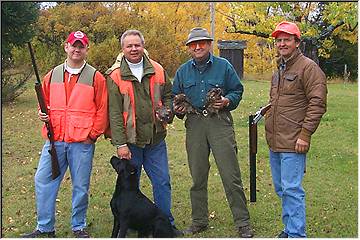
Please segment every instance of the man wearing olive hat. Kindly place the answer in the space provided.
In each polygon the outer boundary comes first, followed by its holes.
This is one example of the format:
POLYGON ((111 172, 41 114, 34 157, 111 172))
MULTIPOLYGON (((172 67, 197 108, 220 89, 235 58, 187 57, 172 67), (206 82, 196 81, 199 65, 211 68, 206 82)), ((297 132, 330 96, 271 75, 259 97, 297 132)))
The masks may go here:
POLYGON ((325 74, 316 63, 302 54, 299 49, 300 41, 300 31, 296 24, 291 22, 283 21, 277 25, 271 36, 275 38, 275 44, 279 54, 278 65, 278 71, 273 74, 270 95, 270 100, 271 106, 266 115, 266 122, 265 126, 267 143, 270 149, 270 164, 275 191, 282 201, 282 219, 284 226, 284 230, 277 236, 281 238, 294 237, 306 237, 305 204, 305 192, 302 186, 302 182, 304 175, 306 158, 306 154, 310 147, 310 140, 312 135, 316 130, 324 113, 326 112, 326 97, 327 91, 325 74))
POLYGON ((253 232, 250 225, 250 218, 246 203, 237 156, 237 145, 233 125, 233 120, 230 111, 236 109, 242 97, 243 87, 238 76, 233 67, 226 59, 214 56, 210 53, 211 45, 213 40, 206 29, 197 27, 191 30, 186 43, 192 58, 181 66, 176 73, 173 85, 173 95, 185 94, 196 111, 190 113, 183 107, 174 103, 174 111, 179 118, 186 116, 186 148, 190 172, 193 180, 193 185, 190 190, 192 210, 192 225, 183 232, 187 234, 194 234, 208 229, 208 199, 207 182, 210 168, 209 157, 210 151, 212 152, 222 180, 228 202, 240 237, 253 237, 253 232), (206 111, 206 94, 212 88, 221 88, 222 96, 213 103, 212 107, 217 110, 219 114, 211 114, 206 111))

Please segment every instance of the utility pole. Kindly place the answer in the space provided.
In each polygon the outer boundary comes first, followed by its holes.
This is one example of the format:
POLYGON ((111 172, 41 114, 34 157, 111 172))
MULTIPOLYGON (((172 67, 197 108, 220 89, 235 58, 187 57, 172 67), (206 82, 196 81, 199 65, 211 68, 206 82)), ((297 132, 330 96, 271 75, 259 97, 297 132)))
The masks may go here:
POLYGON ((210 16, 211 32, 211 36, 214 40, 212 45, 211 52, 213 53, 215 38, 215 4, 214 2, 210 2, 210 16))

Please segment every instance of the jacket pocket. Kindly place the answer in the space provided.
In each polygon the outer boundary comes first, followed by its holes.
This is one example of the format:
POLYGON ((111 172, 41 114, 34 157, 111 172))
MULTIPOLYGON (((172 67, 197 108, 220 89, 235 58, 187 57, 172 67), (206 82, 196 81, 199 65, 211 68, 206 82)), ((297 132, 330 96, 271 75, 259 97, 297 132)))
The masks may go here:
POLYGON ((276 146, 282 149, 290 149, 294 150, 295 146, 295 144, 300 133, 302 127, 301 123, 300 123, 293 119, 281 113, 280 112, 277 116, 277 122, 276 129, 277 127, 276 135, 277 133, 276 140, 276 146))
POLYGON ((196 92, 196 88, 195 90, 196 83, 193 81, 184 81, 183 83, 184 93, 191 101, 191 97, 193 96, 196 96, 197 95, 196 92))
POLYGON ((284 78, 283 91, 284 94, 288 95, 292 95, 296 94, 297 90, 298 75, 295 73, 286 73, 283 78, 284 78))
POLYGON ((219 79, 208 79, 208 82, 210 89, 213 88, 223 88, 224 84, 222 80, 221 82, 219 79))
POLYGON ((231 111, 220 111, 218 115, 219 116, 215 116, 220 119, 220 123, 218 124, 222 124, 226 126, 232 126, 233 124, 233 118, 230 112, 231 111))
POLYGON ((85 141, 88 136, 92 128, 93 124, 92 118, 88 117, 87 117, 70 116, 69 123, 68 132, 69 140, 76 142, 85 141))
MULTIPOLYGON (((53 132, 53 137, 54 141, 61 140, 62 140, 62 136, 61 135, 63 132, 64 125, 63 127, 61 123, 62 119, 62 116, 60 115, 52 115, 51 118, 51 125, 53 132)), ((48 131, 46 127, 46 126, 45 122, 44 125, 42 129, 42 134, 44 138, 48 138, 48 131)))
POLYGON ((183 85, 185 89, 187 89, 192 87, 196 85, 197 84, 193 81, 184 81, 183 85))

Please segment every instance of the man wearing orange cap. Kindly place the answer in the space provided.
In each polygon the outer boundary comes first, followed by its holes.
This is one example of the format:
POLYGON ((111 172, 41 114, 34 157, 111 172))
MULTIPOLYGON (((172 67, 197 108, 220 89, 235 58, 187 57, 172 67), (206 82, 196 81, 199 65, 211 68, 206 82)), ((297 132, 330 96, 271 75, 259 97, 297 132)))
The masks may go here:
POLYGON ((278 62, 278 71, 273 74, 270 93, 270 99, 271 107, 266 115, 266 122, 265 126, 266 134, 266 139, 270 149, 270 164, 275 191, 282 201, 282 219, 284 226, 284 230, 277 236, 281 238, 296 237, 306 237, 305 202, 305 192, 302 186, 306 163, 306 154, 310 147, 310 142, 311 136, 316 130, 324 113, 326 112, 326 96, 327 92, 326 81, 326 76, 316 63, 302 54, 299 49, 300 41, 300 31, 295 23, 284 21, 277 25, 271 36, 275 38, 275 42, 279 57, 278 62))
MULTIPOLYGON (((48 110, 48 115, 39 111, 38 115, 40 120, 44 122, 51 121, 54 133, 55 145, 60 168, 60 175, 52 181, 51 162, 51 157, 48 151, 50 146, 48 138, 43 148, 35 177, 35 186, 37 210, 37 227, 33 232, 20 236, 25 238, 48 237, 55 237, 55 215, 56 199, 60 184, 68 167, 70 171, 72 183, 72 212, 71 223, 74 236, 78 238, 90 238, 86 230, 86 214, 88 206, 88 196, 92 166, 96 140, 105 130, 108 125, 108 110, 106 81, 102 74, 85 61, 88 51, 89 42, 87 37, 82 31, 76 31, 69 35, 64 46, 67 57, 64 63, 59 65, 46 74, 42 86, 44 97, 48 110)), ((47 138, 47 130, 44 123, 42 131, 43 137, 47 138)))

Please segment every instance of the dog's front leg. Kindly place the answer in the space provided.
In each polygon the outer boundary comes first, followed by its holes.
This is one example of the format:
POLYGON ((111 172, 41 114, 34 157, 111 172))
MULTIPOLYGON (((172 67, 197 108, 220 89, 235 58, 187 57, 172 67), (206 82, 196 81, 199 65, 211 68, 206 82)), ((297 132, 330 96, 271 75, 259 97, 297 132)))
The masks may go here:
POLYGON ((125 221, 121 221, 120 228, 120 230, 117 237, 120 238, 125 238, 126 236, 126 235, 128 228, 128 223, 125 221))
POLYGON ((113 229, 112 233, 111 238, 115 238, 118 237, 119 232, 120 228, 120 223, 115 216, 114 219, 113 229))

